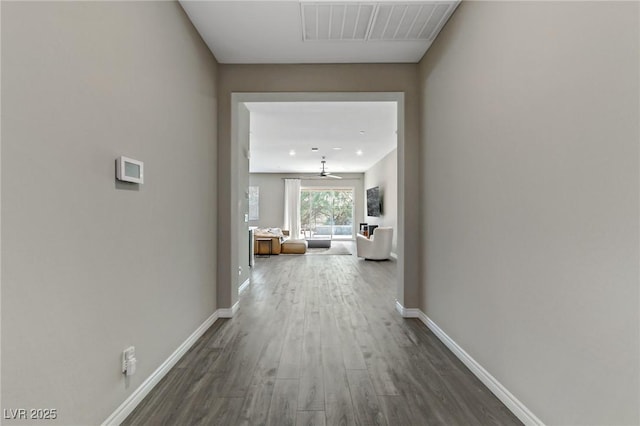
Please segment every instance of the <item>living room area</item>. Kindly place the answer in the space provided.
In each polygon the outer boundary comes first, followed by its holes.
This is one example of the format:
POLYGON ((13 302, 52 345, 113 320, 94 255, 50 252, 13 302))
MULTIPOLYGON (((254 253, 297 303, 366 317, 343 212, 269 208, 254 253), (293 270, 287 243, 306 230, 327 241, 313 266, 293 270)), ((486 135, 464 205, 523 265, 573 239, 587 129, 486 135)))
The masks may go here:
MULTIPOLYGON (((243 152, 248 168, 247 185, 240 203, 245 210, 245 222, 248 247, 239 254, 240 259, 247 258, 248 267, 253 266, 256 258, 268 258, 275 255, 311 255, 316 254, 357 255, 356 240, 365 236, 370 240, 376 227, 389 228, 387 253, 378 259, 397 259, 397 161, 397 132, 398 112, 397 103, 392 101, 245 102, 249 118, 248 148, 243 152)), ((239 282, 239 286, 247 283, 248 276, 239 282)))

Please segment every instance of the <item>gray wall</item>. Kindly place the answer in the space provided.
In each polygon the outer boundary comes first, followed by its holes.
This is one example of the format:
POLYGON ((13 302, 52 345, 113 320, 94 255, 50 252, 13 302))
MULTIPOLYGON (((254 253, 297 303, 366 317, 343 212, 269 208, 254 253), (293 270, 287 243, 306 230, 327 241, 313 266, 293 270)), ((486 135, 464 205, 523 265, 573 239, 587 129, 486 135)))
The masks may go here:
POLYGON ((405 285, 398 290, 397 299, 406 307, 417 307, 419 302, 420 245, 418 229, 421 225, 419 209, 404 209, 404 199, 415 200, 420 196, 419 161, 419 108, 417 88, 417 66, 413 64, 340 64, 314 65, 219 65, 219 95, 218 102, 219 112, 218 151, 219 205, 228 207, 219 209, 218 216, 219 229, 218 302, 220 307, 231 307, 237 300, 237 288, 233 288, 234 276, 233 266, 238 264, 237 251, 228 249, 235 227, 228 228, 228 224, 238 220, 235 198, 237 194, 236 176, 232 171, 232 165, 236 164, 237 147, 232 144, 231 125, 231 93, 254 92, 404 92, 404 146, 398 146, 398 162, 404 166, 398 177, 398 204, 401 208, 398 217, 398 235, 402 234, 405 227, 413 231, 406 233, 398 249, 398 277, 405 285))
MULTIPOLYGON (((398 231, 397 222, 397 149, 394 149, 377 163, 364 173, 364 190, 363 199, 366 205, 366 189, 379 186, 381 194, 383 198, 383 210, 380 217, 374 217, 366 216, 365 223, 374 224, 381 226, 390 226, 394 229, 392 248, 393 253, 397 253, 397 235, 398 231)), ((419 209, 419 204, 411 203, 412 208, 419 209)), ((366 215, 366 206, 364 214, 366 215)))
POLYGON ((421 309, 546 424, 639 424, 639 233, 639 128, 639 3, 585 2, 463 2, 420 65, 423 157, 424 273, 421 309))
POLYGON ((58 408, 58 420, 47 424, 100 424, 200 325, 216 310, 216 62, 176 2, 2 2, 2 380, 2 408, 58 408), (138 188, 125 187, 114 182, 114 159, 121 154, 145 161, 145 183, 138 188), (120 372, 121 351, 131 344, 136 346, 139 371, 127 382, 120 372))
MULTIPOLYGON (((259 220, 255 221, 250 221, 250 226, 267 227, 282 227, 284 216, 284 178, 296 178, 302 176, 298 174, 253 173, 249 175, 250 185, 260 187, 260 193, 259 210, 260 208, 259 220)), ((340 173, 343 179, 339 180, 301 179, 301 187, 315 187, 354 188, 355 205, 354 220, 356 228, 359 221, 363 221, 364 216, 363 187, 363 174, 348 174, 340 173)))
POLYGON ((269 227, 282 227, 284 219, 284 183, 283 179, 288 175, 283 174, 261 173, 252 173, 249 175, 250 185, 259 187, 259 219, 255 221, 250 221, 250 226, 256 226, 264 228, 269 227))

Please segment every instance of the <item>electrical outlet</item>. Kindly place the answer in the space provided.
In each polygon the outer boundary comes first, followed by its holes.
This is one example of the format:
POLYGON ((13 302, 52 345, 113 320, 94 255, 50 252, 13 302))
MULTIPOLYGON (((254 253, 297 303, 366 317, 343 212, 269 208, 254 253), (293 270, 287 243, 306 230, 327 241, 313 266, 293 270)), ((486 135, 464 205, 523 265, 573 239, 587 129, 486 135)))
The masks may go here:
POLYGON ((241 275, 242 275, 242 268, 240 265, 238 268, 238 274, 241 275))

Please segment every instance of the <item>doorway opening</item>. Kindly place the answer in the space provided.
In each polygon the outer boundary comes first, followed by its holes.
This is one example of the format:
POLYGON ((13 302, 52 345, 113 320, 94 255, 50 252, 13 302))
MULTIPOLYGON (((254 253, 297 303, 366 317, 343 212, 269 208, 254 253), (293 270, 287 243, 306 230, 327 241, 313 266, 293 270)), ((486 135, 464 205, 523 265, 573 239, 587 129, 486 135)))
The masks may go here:
MULTIPOLYGON (((393 104, 394 123, 396 128, 393 132, 394 152, 385 153, 385 164, 393 163, 393 178, 386 194, 384 211, 390 216, 395 213, 393 255, 398 263, 397 287, 396 292, 398 300, 403 300, 404 290, 404 272, 403 247, 405 243, 404 226, 404 92, 361 92, 355 93, 341 92, 337 93, 232 93, 232 126, 231 130, 232 148, 232 205, 236 211, 232 216, 232 238, 236 240, 234 245, 238 252, 232 254, 230 269, 248 272, 239 272, 238 282, 231 283, 232 306, 238 301, 238 288, 248 279, 249 227, 258 225, 249 221, 249 188, 260 193, 259 218, 266 221, 258 226, 277 226, 276 222, 282 222, 277 211, 269 222, 269 208, 285 204, 278 197, 270 195, 268 184, 255 182, 255 176, 250 171, 250 165, 256 153, 251 141, 257 136, 252 128, 252 105, 274 103, 287 104, 316 103, 382 103, 393 104)), ((329 173, 340 176, 343 180, 324 179, 320 170, 297 172, 289 170, 271 170, 270 173, 279 174, 279 182, 273 181, 275 185, 282 187, 282 180, 296 175, 303 181, 301 187, 301 234, 338 239, 355 239, 359 223, 368 222, 375 224, 388 218, 367 217, 366 204, 366 188, 380 185, 370 179, 363 169, 356 173, 340 169, 338 153, 330 150, 329 173), (324 204, 320 201, 322 197, 326 198, 324 204), (309 185, 304 185, 307 178, 309 185)), ((276 167, 286 165, 291 156, 299 154, 295 148, 286 147, 286 154, 279 153, 276 161, 270 162, 276 167)), ((319 167, 322 157, 314 159, 314 166, 319 167)), ((359 149, 356 155, 362 155, 359 149)))

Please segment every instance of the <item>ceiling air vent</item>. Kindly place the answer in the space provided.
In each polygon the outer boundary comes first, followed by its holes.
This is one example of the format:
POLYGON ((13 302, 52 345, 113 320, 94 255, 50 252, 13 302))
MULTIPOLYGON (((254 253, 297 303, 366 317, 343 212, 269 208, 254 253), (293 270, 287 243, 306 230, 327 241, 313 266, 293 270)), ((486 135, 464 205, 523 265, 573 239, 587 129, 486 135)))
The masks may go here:
POLYGON ((374 4, 352 4, 302 3, 303 28, 304 40, 366 40, 367 34, 374 11, 374 4))
POLYGON ((319 3, 305 2, 301 3, 301 8, 303 28, 303 40, 308 41, 396 41, 410 41, 421 40, 432 41, 460 1, 439 2, 383 3, 319 3))

